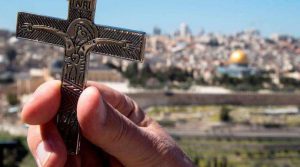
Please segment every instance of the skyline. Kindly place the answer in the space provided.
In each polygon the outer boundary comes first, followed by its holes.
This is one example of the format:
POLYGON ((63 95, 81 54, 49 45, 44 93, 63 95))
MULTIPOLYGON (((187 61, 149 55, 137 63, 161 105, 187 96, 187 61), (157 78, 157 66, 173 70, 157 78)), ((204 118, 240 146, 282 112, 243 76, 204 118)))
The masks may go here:
MULTIPOLYGON (((217 1, 219 0, 189 0, 174 2, 170 0, 165 0, 161 2, 158 0, 146 1, 126 0, 128 1, 114 0, 98 0, 95 22, 97 24, 119 27, 144 31, 151 34, 154 27, 160 27, 164 33, 173 33, 179 26, 183 22, 187 23, 191 28, 193 33, 196 34, 201 30, 208 32, 224 34, 231 34, 249 29, 257 29, 265 36, 269 36, 274 33, 287 34, 300 37, 300 20, 295 16, 300 16, 300 1, 294 0, 276 0, 278 1, 266 0, 262 1, 256 0, 247 1, 237 0, 217 1)), ((64 19, 67 19, 68 3, 66 0, 59 0, 45 1, 38 3, 33 0, 27 0, 21 4, 19 0, 0 1, 0 28, 14 31, 16 23, 16 18, 17 12, 23 11, 31 13, 64 19)))

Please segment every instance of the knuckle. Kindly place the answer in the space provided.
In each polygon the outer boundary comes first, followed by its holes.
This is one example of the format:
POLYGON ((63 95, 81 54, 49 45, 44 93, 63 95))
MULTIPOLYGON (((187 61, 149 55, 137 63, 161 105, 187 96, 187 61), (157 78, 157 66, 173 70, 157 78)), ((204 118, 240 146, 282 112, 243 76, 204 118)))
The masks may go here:
POLYGON ((121 98, 119 98, 115 106, 116 109, 120 111, 120 110, 124 110, 126 107, 126 99, 123 95, 121 98))
POLYGON ((159 138, 157 142, 157 146, 158 152, 162 154, 163 155, 170 155, 170 153, 174 153, 175 150, 176 152, 176 148, 177 148, 174 142, 171 141, 167 138, 159 138))

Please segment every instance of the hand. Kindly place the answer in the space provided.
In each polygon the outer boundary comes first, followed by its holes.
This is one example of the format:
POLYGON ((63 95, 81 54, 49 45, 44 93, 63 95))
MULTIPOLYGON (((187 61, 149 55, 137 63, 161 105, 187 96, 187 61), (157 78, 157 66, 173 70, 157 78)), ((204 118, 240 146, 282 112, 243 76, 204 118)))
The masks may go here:
POLYGON ((154 121, 148 117, 143 112, 132 99, 112 89, 100 84, 93 82, 88 82, 88 88, 84 90, 79 99, 77 109, 77 116, 81 131, 85 139, 82 142, 80 155, 76 156, 67 156, 66 149, 55 125, 54 119, 60 104, 60 81, 50 81, 42 85, 37 89, 32 98, 24 107, 22 113, 22 119, 25 123, 30 124, 27 139, 29 147, 39 166, 53 167, 72 166, 86 166, 90 167, 97 166, 104 166, 119 167, 123 166, 132 167, 159 167, 171 167, 182 166, 186 167, 193 166, 191 162, 183 152, 179 148, 169 135, 154 121))
POLYGON ((32 24, 28 23, 25 23, 21 26, 21 30, 29 32, 32 32, 33 31, 33 27, 32 24))

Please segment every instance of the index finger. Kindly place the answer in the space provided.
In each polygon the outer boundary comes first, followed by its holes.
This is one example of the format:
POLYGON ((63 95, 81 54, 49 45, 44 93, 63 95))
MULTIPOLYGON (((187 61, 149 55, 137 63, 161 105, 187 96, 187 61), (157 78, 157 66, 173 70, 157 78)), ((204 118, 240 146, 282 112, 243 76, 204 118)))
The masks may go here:
POLYGON ((145 118, 145 114, 140 108, 136 102, 126 95, 107 86, 106 86, 103 84, 91 81, 90 81, 86 84, 89 86, 93 86, 97 88, 100 92, 104 100, 105 101, 122 114, 128 118, 133 122, 138 125, 141 125, 141 122, 144 121, 145 118))

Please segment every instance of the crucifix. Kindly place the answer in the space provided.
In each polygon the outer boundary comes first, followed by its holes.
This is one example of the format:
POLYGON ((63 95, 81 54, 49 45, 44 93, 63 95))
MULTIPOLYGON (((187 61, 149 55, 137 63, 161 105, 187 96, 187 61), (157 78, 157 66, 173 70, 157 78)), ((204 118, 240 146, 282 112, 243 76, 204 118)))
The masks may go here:
POLYGON ((21 12, 18 14, 18 18, 16 34, 17 37, 56 45, 65 48, 64 64, 62 69, 61 104, 56 119, 58 129, 65 143, 68 153, 76 156, 80 150, 80 138, 81 138, 76 111, 78 99, 80 95, 85 88, 88 68, 89 55, 91 52, 109 56, 113 56, 136 61, 142 61, 143 59, 145 43, 145 33, 136 31, 105 26, 97 25, 94 24, 94 20, 96 7, 96 0, 69 0, 69 7, 68 20, 64 20, 21 12))

